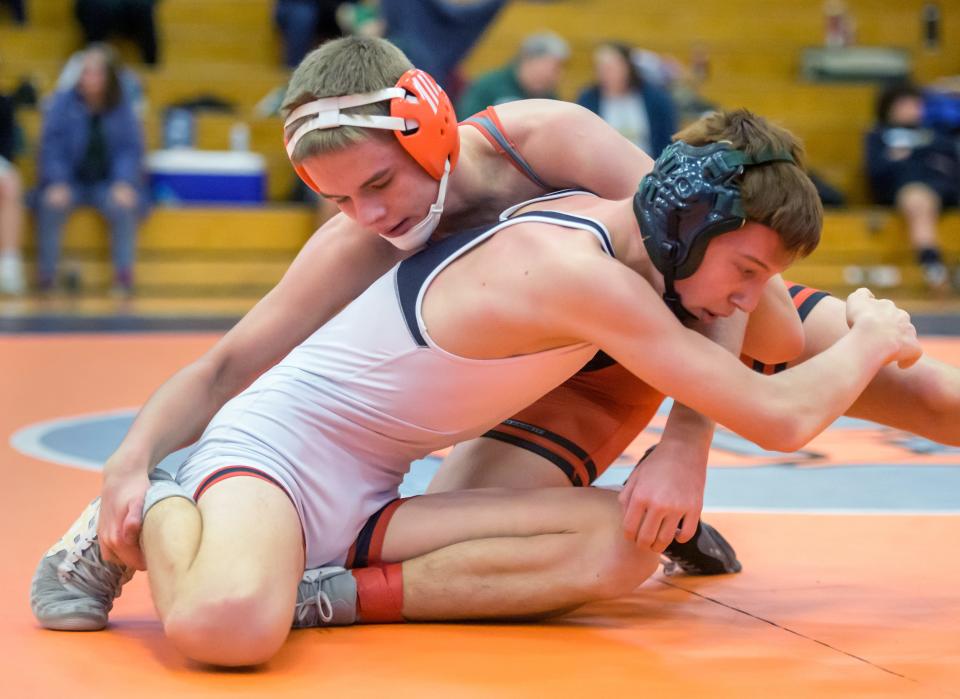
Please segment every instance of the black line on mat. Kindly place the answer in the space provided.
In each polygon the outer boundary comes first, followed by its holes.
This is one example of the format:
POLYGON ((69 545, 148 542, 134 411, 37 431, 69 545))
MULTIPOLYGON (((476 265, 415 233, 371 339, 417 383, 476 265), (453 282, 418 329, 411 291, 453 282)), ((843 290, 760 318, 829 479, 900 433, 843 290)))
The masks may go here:
MULTIPOLYGON (((765 618, 717 599, 658 577, 657 581, 665 585, 698 597, 716 604, 804 639, 812 642, 866 664, 884 672, 914 683, 920 686, 927 686, 919 680, 902 674, 880 665, 860 656, 841 649, 765 618)), ((955 697, 960 697, 960 695, 951 693, 938 687, 933 687, 948 696, 955 697)))

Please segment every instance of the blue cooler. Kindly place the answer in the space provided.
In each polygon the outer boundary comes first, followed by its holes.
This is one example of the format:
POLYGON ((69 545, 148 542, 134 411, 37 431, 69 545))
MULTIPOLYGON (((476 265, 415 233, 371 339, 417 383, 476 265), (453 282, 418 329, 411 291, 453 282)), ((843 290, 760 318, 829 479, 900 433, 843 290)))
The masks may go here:
POLYGON ((265 160, 261 154, 248 152, 195 150, 186 148, 152 151, 147 157, 146 163, 153 200, 160 203, 235 203, 248 204, 264 202, 266 197, 266 169, 265 160))

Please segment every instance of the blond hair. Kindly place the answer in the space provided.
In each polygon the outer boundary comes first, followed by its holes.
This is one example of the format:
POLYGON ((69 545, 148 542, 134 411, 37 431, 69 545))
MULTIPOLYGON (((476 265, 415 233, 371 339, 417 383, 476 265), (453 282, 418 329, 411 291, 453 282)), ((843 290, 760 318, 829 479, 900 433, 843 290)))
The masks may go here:
POLYGON ((744 109, 710 113, 674 135, 673 139, 697 146, 723 141, 730 142, 733 147, 751 156, 782 152, 790 153, 795 163, 779 161, 746 168, 740 182, 741 198, 747 219, 761 223, 776 231, 786 249, 801 258, 811 254, 819 243, 823 219, 822 203, 814 185, 804 170, 805 153, 799 139, 788 131, 744 109))
MULTIPOLYGON (((370 92, 394 86, 402 75, 413 66, 401 50, 388 41, 374 37, 351 36, 326 42, 306 56, 296 69, 290 79, 281 109, 284 120, 297 107, 317 99, 370 92)), ((364 139, 390 133, 350 126, 340 126, 336 128, 311 131, 301 139, 294 151, 292 160, 298 163, 308 157, 340 149, 364 139)), ((345 109, 344 113, 380 115, 388 115, 389 108, 386 102, 345 109)), ((285 135, 289 138, 303 121, 302 119, 285 128, 285 135)))

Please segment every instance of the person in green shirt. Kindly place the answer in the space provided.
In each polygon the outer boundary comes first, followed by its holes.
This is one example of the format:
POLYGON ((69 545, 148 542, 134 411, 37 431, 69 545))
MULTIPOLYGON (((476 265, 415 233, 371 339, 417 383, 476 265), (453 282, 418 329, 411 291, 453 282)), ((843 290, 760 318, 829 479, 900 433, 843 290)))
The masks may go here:
POLYGON ((477 77, 465 91, 457 107, 458 118, 464 119, 488 107, 523 99, 538 98, 556 99, 556 89, 562 76, 564 67, 570 53, 569 46, 563 38, 552 32, 545 31, 529 35, 523 41, 515 59, 505 66, 477 77))

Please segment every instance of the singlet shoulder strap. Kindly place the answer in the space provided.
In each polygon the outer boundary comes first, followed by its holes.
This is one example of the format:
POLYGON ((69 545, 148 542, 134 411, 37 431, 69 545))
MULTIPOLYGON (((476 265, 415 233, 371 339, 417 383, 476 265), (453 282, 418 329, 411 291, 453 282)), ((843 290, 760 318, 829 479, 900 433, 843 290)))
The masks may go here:
POLYGON ((535 184, 548 191, 552 187, 542 179, 520 153, 518 147, 508 136, 493 107, 488 107, 482 111, 466 119, 461 123, 478 129, 499 154, 506 156, 514 167, 535 184))
POLYGON ((598 196, 588 190, 573 188, 556 191, 524 201, 509 207, 501 212, 499 219, 502 221, 512 218, 517 211, 532 204, 555 200, 577 195, 585 195, 598 196))
POLYGON ((424 335, 425 331, 420 318, 420 309, 423 297, 432 280, 450 264, 505 228, 524 222, 537 221, 549 223, 567 228, 585 230, 596 236, 605 252, 614 258, 612 242, 609 233, 603 224, 591 218, 552 211, 531 211, 490 226, 475 228, 447 237, 400 263, 396 268, 395 283, 397 297, 404 320, 415 342, 422 347, 429 346, 424 335))
POLYGON ((539 221, 587 231, 593 234, 598 240, 606 253, 611 257, 616 258, 611 236, 604 224, 597 220, 590 217, 549 210, 535 210, 518 214, 508 219, 507 223, 517 223, 527 221, 539 221))

